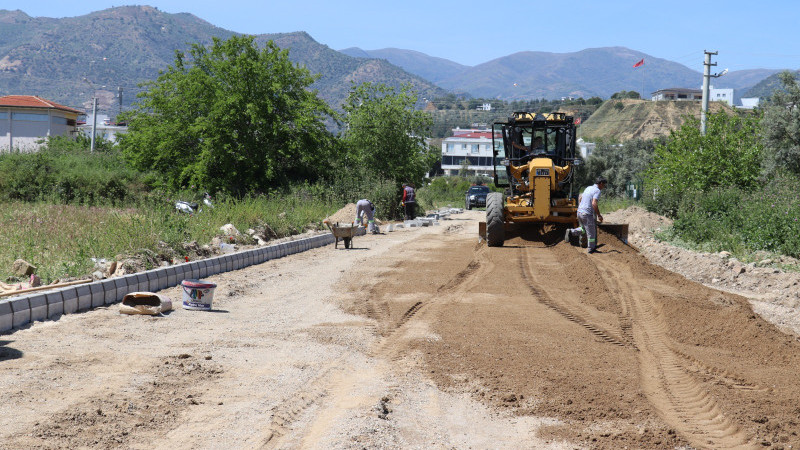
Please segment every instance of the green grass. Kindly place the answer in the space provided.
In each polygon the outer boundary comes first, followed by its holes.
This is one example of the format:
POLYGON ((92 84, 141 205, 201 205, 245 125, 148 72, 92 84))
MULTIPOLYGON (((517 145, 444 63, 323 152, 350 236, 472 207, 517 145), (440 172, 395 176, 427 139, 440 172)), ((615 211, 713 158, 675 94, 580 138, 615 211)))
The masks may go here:
POLYGON ((38 267, 37 273, 45 284, 62 278, 83 276, 92 272, 94 264, 91 258, 113 259, 118 255, 165 254, 165 244, 179 255, 183 254, 183 242, 197 241, 201 245, 209 243, 214 236, 220 235, 219 228, 230 222, 243 233, 249 228, 268 225, 278 237, 287 236, 322 227, 322 220, 342 206, 328 203, 301 191, 285 195, 218 201, 213 209, 206 208, 201 213, 189 216, 175 211, 171 200, 157 205, 149 204, 128 208, 96 207, 39 203, 7 202, 0 204, 0 239, 5 245, 0 258, 0 278, 9 278, 13 261, 20 258, 38 267))

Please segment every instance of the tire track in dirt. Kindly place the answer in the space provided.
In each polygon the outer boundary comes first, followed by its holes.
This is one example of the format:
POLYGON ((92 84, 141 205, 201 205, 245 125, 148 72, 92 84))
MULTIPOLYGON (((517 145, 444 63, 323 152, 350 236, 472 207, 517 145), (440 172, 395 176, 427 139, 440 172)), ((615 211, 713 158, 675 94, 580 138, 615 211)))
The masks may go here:
POLYGON ((543 285, 531 269, 531 263, 535 264, 540 263, 540 256, 535 254, 536 250, 522 247, 518 258, 520 271, 523 279, 535 299, 568 320, 581 326, 600 339, 608 343, 622 347, 635 346, 632 340, 628 340, 623 336, 610 331, 605 327, 585 317, 589 314, 580 311, 584 308, 573 302, 569 302, 567 298, 557 299, 547 293, 545 289, 538 287, 543 285))
MULTIPOLYGON (((628 266, 619 264, 614 261, 598 258, 594 261, 602 273, 609 288, 631 314, 633 320, 632 331, 639 353, 641 386, 649 401, 664 419, 695 446, 703 448, 756 448, 754 444, 738 425, 725 416, 710 393, 691 371, 684 367, 686 356, 674 351, 666 326, 652 293, 645 284, 637 280, 628 266)), ((700 366, 699 362, 695 359, 696 366, 700 366)))
MULTIPOLYGON (((380 363, 373 369, 372 375, 393 370, 404 357, 402 348, 407 340, 409 324, 421 315, 437 313, 431 310, 430 305, 456 299, 476 285, 484 274, 492 270, 493 265, 485 261, 485 245, 482 252, 477 245, 475 255, 465 268, 438 288, 435 295, 426 300, 418 300, 402 313, 400 318, 386 325, 378 332, 376 326, 375 333, 379 338, 368 352, 368 356, 389 362, 388 364, 380 363)), ((292 424, 298 420, 306 411, 322 402, 337 404, 337 397, 344 397, 356 389, 361 376, 348 367, 343 359, 331 364, 326 370, 309 382, 293 395, 274 407, 271 422, 266 431, 259 447, 263 449, 272 449, 280 446, 282 437, 288 433, 292 424)), ((387 300, 381 298, 381 290, 374 285, 367 289, 368 299, 363 306, 362 312, 379 323, 389 320, 391 311, 387 300)), ((324 418, 317 418, 312 426, 311 435, 317 434, 317 422, 329 420, 330 414, 323 414, 324 418)))
POLYGON ((477 243, 473 258, 466 267, 438 288, 435 294, 425 301, 419 300, 403 313, 400 319, 392 325, 392 327, 370 353, 371 356, 387 358, 397 361, 403 357, 400 347, 406 339, 405 325, 424 309, 430 309, 430 305, 455 301, 465 293, 469 292, 481 281, 484 276, 492 271, 494 266, 486 256, 486 247, 477 243))
POLYGON ((345 363, 342 359, 337 361, 288 398, 284 400, 274 407, 271 421, 264 434, 264 438, 258 448, 265 449, 273 449, 280 445, 282 437, 287 434, 291 426, 304 412, 327 396, 332 384, 331 380, 334 375, 345 370, 345 363))

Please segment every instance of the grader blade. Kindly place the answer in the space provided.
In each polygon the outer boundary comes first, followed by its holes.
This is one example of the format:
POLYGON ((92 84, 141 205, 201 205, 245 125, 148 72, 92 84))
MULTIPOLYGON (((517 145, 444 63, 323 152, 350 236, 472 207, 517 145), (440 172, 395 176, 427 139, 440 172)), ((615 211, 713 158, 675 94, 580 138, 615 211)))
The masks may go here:
POLYGON ((602 223, 598 225, 600 229, 619 238, 623 243, 628 244, 628 236, 629 224, 612 224, 602 223))

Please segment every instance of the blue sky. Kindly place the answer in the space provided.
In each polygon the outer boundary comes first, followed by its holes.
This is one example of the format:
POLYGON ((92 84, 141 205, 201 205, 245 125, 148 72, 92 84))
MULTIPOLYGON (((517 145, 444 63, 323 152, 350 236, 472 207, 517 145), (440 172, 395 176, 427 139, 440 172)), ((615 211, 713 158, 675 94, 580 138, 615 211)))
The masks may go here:
MULTIPOLYGON (((495 2, 468 0, 403 0, 396 2, 348 0, 257 1, 151 0, 148 4, 168 13, 189 12, 217 26, 237 32, 253 34, 298 31, 306 31, 317 41, 334 49, 357 47, 368 50, 391 47, 415 50, 467 65, 474 65, 521 51, 571 52, 594 47, 621 46, 680 63, 701 72, 704 50, 717 51, 717 69, 800 68, 800 37, 797 32, 800 21, 800 2, 789 0, 739 1, 693 1, 675 0, 670 2, 573 0, 550 6, 545 1, 495 2)), ((99 0, 69 2, 62 0, 2 0, 0 8, 22 10, 32 16, 61 17, 81 15, 122 4, 99 0)))

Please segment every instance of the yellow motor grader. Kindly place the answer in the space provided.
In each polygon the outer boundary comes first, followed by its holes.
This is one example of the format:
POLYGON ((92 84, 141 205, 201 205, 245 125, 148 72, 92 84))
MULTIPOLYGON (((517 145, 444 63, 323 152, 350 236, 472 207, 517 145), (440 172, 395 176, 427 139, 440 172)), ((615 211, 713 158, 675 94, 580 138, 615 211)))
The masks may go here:
MULTIPOLYGON (((577 227, 578 192, 572 188, 575 168, 583 161, 575 155, 576 139, 574 118, 563 113, 539 114, 527 112, 516 112, 504 122, 494 122, 493 130, 494 182, 496 186, 505 188, 505 194, 498 192, 491 193, 487 196, 485 225, 481 223, 480 233, 484 235, 489 246, 502 246, 505 240, 506 225, 512 223, 555 224, 577 227)), ((617 229, 611 229, 612 233, 627 241, 627 230, 617 229)))

